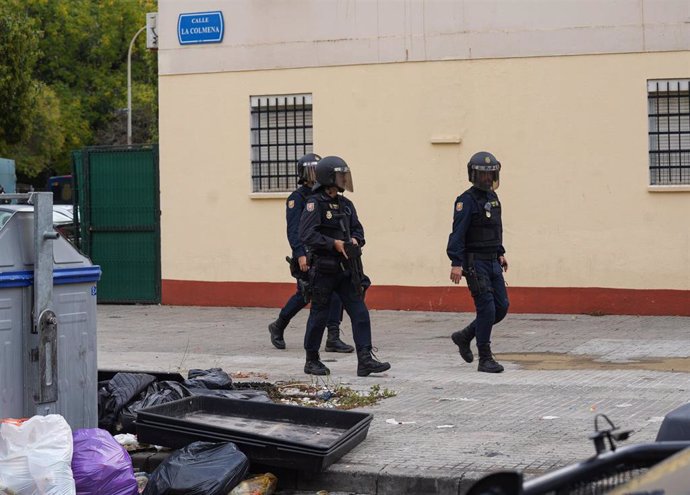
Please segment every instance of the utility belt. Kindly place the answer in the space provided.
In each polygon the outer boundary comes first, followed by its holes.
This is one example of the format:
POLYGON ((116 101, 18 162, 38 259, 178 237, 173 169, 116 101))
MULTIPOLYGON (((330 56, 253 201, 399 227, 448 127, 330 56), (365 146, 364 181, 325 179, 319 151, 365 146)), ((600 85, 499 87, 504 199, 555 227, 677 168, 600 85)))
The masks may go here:
POLYGON ((466 253, 466 257, 468 264, 471 264, 474 260, 489 261, 498 260, 498 252, 492 253, 466 253))
POLYGON ((312 254, 310 264, 319 274, 336 274, 344 271, 343 260, 340 256, 337 257, 312 254))

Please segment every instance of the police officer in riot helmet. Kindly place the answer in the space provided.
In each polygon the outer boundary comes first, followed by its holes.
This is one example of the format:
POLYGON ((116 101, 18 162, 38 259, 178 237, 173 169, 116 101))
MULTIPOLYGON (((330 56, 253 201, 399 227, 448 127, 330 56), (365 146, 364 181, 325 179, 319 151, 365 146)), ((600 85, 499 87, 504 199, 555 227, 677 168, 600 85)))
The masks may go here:
POLYGON ((509 304, 503 273, 508 267, 502 240, 501 204, 495 191, 499 185, 501 164, 490 152, 478 152, 471 157, 467 166, 469 180, 473 185, 455 200, 453 224, 447 247, 447 254, 451 261, 450 280, 458 285, 464 274, 476 308, 476 318, 468 326, 452 334, 451 339, 458 347, 461 358, 470 364, 474 358, 470 345, 475 336, 479 356, 478 371, 498 374, 505 369, 495 360, 490 348, 492 328, 506 316, 509 304))
POLYGON ((313 271, 312 305, 307 325, 304 345, 306 353, 305 373, 315 375, 328 375, 331 371, 320 361, 319 351, 324 325, 328 315, 328 303, 333 293, 338 294, 351 320, 358 358, 357 376, 383 372, 391 368, 389 363, 380 361, 373 355, 369 312, 364 300, 364 293, 371 283, 361 270, 361 248, 365 243, 364 232, 353 203, 342 194, 345 190, 353 192, 353 185, 350 169, 342 157, 328 156, 319 161, 316 167, 315 194, 308 199, 300 223, 300 239, 313 255, 311 267, 313 271))
MULTIPOLYGON (((301 157, 297 163, 298 182, 299 186, 288 198, 286 202, 287 238, 292 250, 292 259, 299 264, 293 269, 306 273, 309 268, 306 250, 299 238, 299 224, 302 212, 307 200, 312 194, 312 190, 316 177, 316 164, 321 158, 318 154, 310 153, 301 157)), ((298 284, 297 292, 290 298, 281 310, 277 319, 268 326, 271 343, 278 349, 285 349, 284 331, 293 317, 308 304, 298 284)), ((333 294, 329 307, 328 317, 325 323, 328 329, 327 339, 325 348, 326 352, 334 352, 349 353, 354 351, 354 347, 343 342, 340 338, 340 325, 342 318, 342 304, 337 295, 333 294)))

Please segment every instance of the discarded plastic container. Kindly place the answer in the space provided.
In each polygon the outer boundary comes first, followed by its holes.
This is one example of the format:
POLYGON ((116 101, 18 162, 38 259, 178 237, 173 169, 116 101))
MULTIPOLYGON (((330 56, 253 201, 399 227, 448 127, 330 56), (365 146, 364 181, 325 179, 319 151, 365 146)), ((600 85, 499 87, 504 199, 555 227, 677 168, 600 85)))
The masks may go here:
MULTIPOLYGON (((73 429, 97 427, 97 408, 96 283, 100 277, 101 270, 52 228, 52 201, 43 202, 45 196, 36 199, 36 205, 1 205, 4 214, 0 229, 0 391, 0 417, 30 417, 36 415, 60 414, 73 429), (38 212, 35 230, 34 209, 38 212)), ((50 201, 50 193, 35 193, 47 196, 50 201)))
POLYGON ((198 440, 214 442, 234 442, 252 461, 260 464, 314 472, 320 471, 334 462, 365 439, 373 416, 366 413, 288 405, 203 396, 194 396, 138 411, 137 419, 137 434, 139 441, 174 448, 178 448, 198 440))

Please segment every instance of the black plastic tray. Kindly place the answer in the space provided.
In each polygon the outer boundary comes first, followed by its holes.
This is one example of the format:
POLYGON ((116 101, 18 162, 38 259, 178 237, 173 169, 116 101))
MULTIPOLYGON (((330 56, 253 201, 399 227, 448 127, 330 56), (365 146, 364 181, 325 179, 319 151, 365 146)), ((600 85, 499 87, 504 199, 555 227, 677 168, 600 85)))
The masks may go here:
POLYGON ((194 396, 139 411, 137 419, 137 432, 139 441, 174 448, 179 448, 197 440, 212 441, 233 441, 254 462, 272 466, 277 466, 308 471, 320 471, 334 462, 365 439, 373 416, 365 413, 266 403, 214 397, 194 396))
MULTIPOLYGON (((173 425, 151 421, 138 421, 137 424, 143 429, 149 427, 155 429, 187 434, 192 435, 200 435, 207 439, 214 439, 219 442, 236 442, 240 441, 253 444, 259 446, 264 446, 269 445, 278 448, 309 454, 327 455, 332 453, 338 449, 344 444, 350 441, 351 438, 358 435, 364 431, 365 435, 369 425, 368 423, 356 428, 349 430, 343 435, 333 445, 326 449, 315 447, 310 447, 287 441, 274 441, 253 437, 242 433, 238 434, 229 430, 223 433, 202 428, 196 428, 192 425, 188 426, 173 425)), ((174 439, 170 439, 169 442, 174 442, 174 439)))

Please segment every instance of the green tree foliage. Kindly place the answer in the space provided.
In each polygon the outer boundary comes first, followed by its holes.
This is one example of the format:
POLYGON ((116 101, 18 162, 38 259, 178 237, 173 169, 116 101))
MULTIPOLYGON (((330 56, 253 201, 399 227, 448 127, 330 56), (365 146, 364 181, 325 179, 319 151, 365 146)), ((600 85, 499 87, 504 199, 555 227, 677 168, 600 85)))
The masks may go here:
MULTIPOLYGON (((32 177, 47 169, 61 174, 70 170, 70 152, 85 146, 126 143, 127 71, 127 53, 132 36, 146 23, 146 13, 157 11, 155 0, 0 0, 0 115, 5 115, 15 106, 31 107, 29 112, 21 112, 19 125, 8 126, 5 120, 0 120, 0 155, 15 159, 20 172, 32 177), (21 53, 29 82, 24 98, 9 104, 3 87, 4 73, 16 74, 21 53), (8 129, 15 129, 15 141, 11 150, 8 129), (19 24, 14 30, 3 28, 3 22, 19 24), (3 50, 7 46, 14 58, 5 58, 3 50), (6 42, 6 37, 16 41, 6 42)), ((145 33, 141 33, 135 43, 132 54, 132 115, 134 143, 156 142, 157 138, 157 56, 145 48, 145 33)))
POLYGON ((45 85, 39 84, 34 107, 23 138, 20 142, 7 146, 4 156, 10 156, 21 166, 20 171, 25 175, 30 177, 35 176, 43 171, 46 163, 55 163, 64 151, 65 136, 61 124, 61 118, 59 101, 53 90, 45 85))
POLYGON ((32 116, 34 100, 36 96, 36 86, 33 76, 34 69, 40 53, 38 49, 38 37, 35 32, 35 23, 25 15, 0 8, 0 102, 2 102, 2 111, 0 111, 0 139, 9 144, 13 144, 19 142, 25 134, 32 116))

